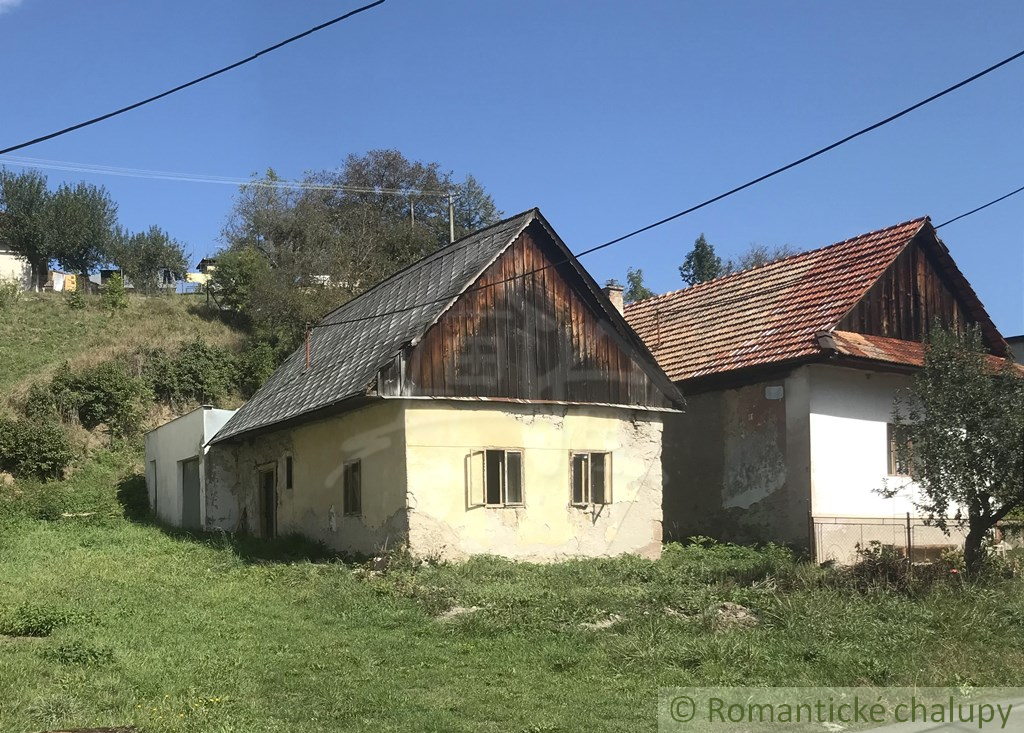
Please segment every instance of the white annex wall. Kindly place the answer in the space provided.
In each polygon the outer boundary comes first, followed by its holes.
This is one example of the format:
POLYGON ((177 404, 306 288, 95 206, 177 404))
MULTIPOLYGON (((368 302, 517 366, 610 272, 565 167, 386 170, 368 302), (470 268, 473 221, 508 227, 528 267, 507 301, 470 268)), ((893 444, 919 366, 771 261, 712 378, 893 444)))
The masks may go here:
POLYGON ((918 514, 913 502, 918 489, 905 478, 888 476, 888 424, 892 419, 893 403, 897 390, 909 386, 909 378, 902 375, 849 369, 828 365, 811 365, 810 370, 810 435, 812 511, 815 516, 895 518, 918 514), (877 491, 885 487, 904 487, 898 496, 886 498, 877 491))
POLYGON ((181 462, 194 458, 200 458, 200 507, 202 525, 206 524, 204 457, 208 440, 227 422, 234 411, 214 409, 204 405, 147 433, 145 439, 146 481, 150 504, 160 520, 178 526, 182 524, 182 485, 181 462))

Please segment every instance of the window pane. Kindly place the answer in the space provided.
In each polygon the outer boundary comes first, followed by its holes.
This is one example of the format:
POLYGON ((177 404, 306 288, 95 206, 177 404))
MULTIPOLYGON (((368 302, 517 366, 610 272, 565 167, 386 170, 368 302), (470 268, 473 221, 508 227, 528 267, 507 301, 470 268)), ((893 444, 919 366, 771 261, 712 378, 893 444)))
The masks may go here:
POLYGON ((506 493, 505 502, 511 504, 517 504, 522 503, 522 454, 518 452, 506 452, 506 493))
POLYGON ((605 485, 606 481, 606 464, 607 454, 603 453, 594 453, 590 455, 591 469, 591 501, 595 504, 604 504, 607 502, 606 497, 605 485))
POLYGON ((290 456, 286 456, 286 488, 291 489, 293 488, 293 458, 290 456))
POLYGON ((490 505, 500 505, 502 502, 502 484, 504 477, 504 451, 496 450, 488 450, 486 453, 486 503, 490 505))
POLYGON ((572 504, 584 504, 588 501, 586 488, 587 474, 587 454, 572 454, 572 504))

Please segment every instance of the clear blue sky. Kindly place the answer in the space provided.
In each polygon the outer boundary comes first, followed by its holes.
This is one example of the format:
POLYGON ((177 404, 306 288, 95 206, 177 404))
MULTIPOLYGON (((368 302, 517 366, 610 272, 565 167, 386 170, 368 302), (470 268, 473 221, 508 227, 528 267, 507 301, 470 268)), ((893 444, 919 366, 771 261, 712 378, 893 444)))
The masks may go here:
MULTIPOLYGON (((90 164, 240 177, 272 166, 285 176, 339 165, 347 154, 387 147, 479 179, 507 214, 538 205, 574 251, 585 249, 698 202, 876 121, 1024 48, 1024 4, 1016 0, 978 4, 959 2, 634 2, 528 0, 389 0, 386 4, 242 68, 128 115, 19 152, 23 156, 90 164)), ((753 189, 583 261, 597 279, 623 278, 628 265, 643 268, 649 286, 660 292, 681 287, 677 267, 700 232, 726 257, 754 242, 812 248, 928 213, 937 224, 1024 184, 1024 58, 895 123, 753 189)), ((203 74, 358 5, 324 0, 282 1, 0 0, 0 68, 4 69, 0 148, 76 122, 203 74)), ((1004 335, 1024 334, 1024 193, 939 232, 1004 335)), ((119 203, 121 223, 134 230, 158 224, 189 245, 195 258, 213 251, 235 192, 234 187, 48 171, 51 182, 84 179, 105 185, 119 203)))

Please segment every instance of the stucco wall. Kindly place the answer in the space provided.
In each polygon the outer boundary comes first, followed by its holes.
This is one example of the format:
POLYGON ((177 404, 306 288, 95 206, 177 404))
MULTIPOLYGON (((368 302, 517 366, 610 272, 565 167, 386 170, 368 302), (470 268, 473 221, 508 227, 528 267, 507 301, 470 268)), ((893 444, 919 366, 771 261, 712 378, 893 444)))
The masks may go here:
POLYGON ((277 534, 298 533, 342 551, 369 553, 404 542, 407 530, 405 515, 405 474, 402 403, 382 402, 339 416, 276 432, 238 443, 218 444, 211 449, 211 476, 207 499, 209 525, 231 531, 245 530, 257 534, 261 533, 257 481, 259 468, 273 463, 277 466, 277 534), (358 459, 362 462, 362 517, 345 517, 343 510, 343 464, 358 459), (290 454, 293 464, 293 489, 285 486, 285 460, 290 454))
POLYGON ((808 544, 809 478, 808 386, 806 368, 799 368, 786 376, 735 388, 687 395, 686 413, 666 417, 663 451, 666 474, 665 519, 666 539, 677 540, 698 534, 735 542, 777 542, 803 546, 808 544))
POLYGON ((410 545, 415 553, 456 559, 482 552, 538 562, 570 557, 637 553, 652 557, 660 554, 662 533, 661 518, 662 478, 661 455, 662 414, 658 413, 591 406, 521 405, 472 402, 409 401, 406 413, 410 545), (522 449, 524 507, 469 507, 467 492, 467 459, 472 451, 490 448, 522 449), (570 455, 570 451, 607 451, 612 453, 612 503, 595 512, 570 506, 570 455))
POLYGON ((916 515, 913 499, 918 495, 917 487, 906 479, 888 476, 888 441, 887 424, 891 422, 895 391, 909 386, 910 378, 903 375, 816 365, 810 367, 811 399, 810 405, 812 506, 815 516, 860 517, 904 517, 907 512, 916 515), (906 488, 898 496, 888 499, 877 492, 885 486, 906 488))
POLYGON ((206 513, 203 498, 206 492, 205 445, 209 439, 229 418, 234 411, 214 409, 204 406, 148 432, 145 437, 146 480, 150 503, 160 520, 179 527, 182 522, 182 477, 179 462, 199 457, 200 461, 200 512, 202 524, 206 527, 206 513))
POLYGON ((0 282, 17 282, 21 288, 26 289, 31 288, 31 267, 26 259, 13 253, 4 251, 0 251, 0 282))

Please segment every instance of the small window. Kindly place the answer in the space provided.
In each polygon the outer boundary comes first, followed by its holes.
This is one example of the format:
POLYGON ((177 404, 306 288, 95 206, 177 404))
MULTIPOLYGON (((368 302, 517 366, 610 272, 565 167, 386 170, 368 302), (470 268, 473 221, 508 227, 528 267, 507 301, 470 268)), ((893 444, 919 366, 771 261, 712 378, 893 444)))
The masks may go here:
POLYGON ((471 453, 469 457, 469 506, 520 506, 524 504, 523 493, 523 465, 522 452, 514 450, 490 449, 471 453))
POLYGON ((293 489, 293 459, 291 455, 285 457, 285 481, 286 489, 293 489))
POLYGON ((343 498, 344 510, 344 515, 351 516, 357 516, 361 515, 361 461, 357 460, 344 464, 344 494, 343 498))
POLYGON ((610 453, 605 452, 571 453, 571 503, 575 506, 586 507, 594 505, 602 505, 611 503, 610 469, 610 453))
POLYGON ((887 470, 889 476, 910 476, 912 466, 911 462, 912 448, 912 442, 905 434, 903 428, 890 422, 887 426, 887 470))

